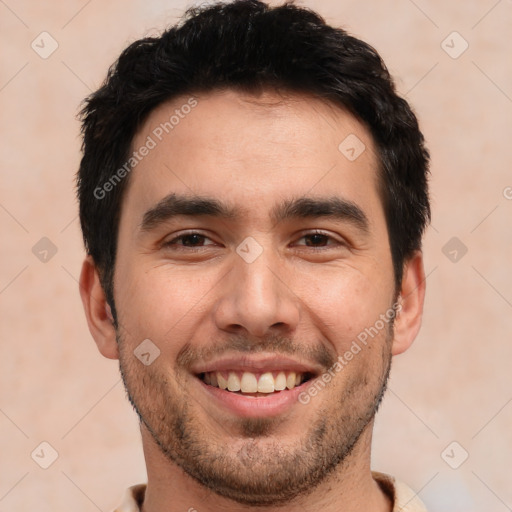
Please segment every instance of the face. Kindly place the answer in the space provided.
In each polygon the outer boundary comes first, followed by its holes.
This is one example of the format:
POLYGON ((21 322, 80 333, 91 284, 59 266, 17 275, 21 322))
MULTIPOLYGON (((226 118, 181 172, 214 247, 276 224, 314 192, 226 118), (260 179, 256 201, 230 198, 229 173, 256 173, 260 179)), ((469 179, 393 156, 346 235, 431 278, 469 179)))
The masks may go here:
POLYGON ((146 429, 164 454, 188 474, 218 494, 249 505, 278 504, 310 491, 339 466, 346 464, 362 435, 369 430, 389 372, 393 336, 392 321, 382 321, 396 300, 388 234, 377 182, 378 159, 369 132, 346 111, 311 98, 295 95, 284 99, 269 91, 258 97, 226 91, 177 99, 154 110, 133 141, 133 150, 155 144, 132 170, 121 213, 114 284, 120 366, 127 391, 146 429), (172 129, 161 130, 173 114, 172 129), (361 143, 366 149, 354 160, 361 143))

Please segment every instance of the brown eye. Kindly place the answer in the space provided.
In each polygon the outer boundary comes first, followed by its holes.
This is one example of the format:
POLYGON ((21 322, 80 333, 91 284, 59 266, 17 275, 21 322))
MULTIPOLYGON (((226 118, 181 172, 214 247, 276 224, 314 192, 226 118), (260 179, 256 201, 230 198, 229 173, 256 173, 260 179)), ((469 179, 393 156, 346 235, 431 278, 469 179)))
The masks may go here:
POLYGON ((186 233, 174 238, 171 240, 163 244, 163 247, 173 248, 177 248, 179 249, 188 247, 191 248, 199 248, 204 247, 211 244, 206 244, 205 241, 210 239, 206 236, 200 233, 191 232, 193 233, 186 233))
POLYGON ((327 245, 329 237, 327 235, 315 233, 315 234, 306 235, 302 238, 309 240, 309 243, 305 242, 307 246, 323 246, 327 245))
POLYGON ((299 240, 304 240, 306 244, 298 244, 298 245, 315 248, 320 248, 332 246, 336 246, 343 245, 342 242, 327 234, 319 232, 315 232, 309 233, 303 235, 299 240))
POLYGON ((206 238, 205 236, 198 234, 190 234, 186 235, 183 235, 177 238, 182 240, 184 246, 195 246, 199 244, 205 240, 206 238))

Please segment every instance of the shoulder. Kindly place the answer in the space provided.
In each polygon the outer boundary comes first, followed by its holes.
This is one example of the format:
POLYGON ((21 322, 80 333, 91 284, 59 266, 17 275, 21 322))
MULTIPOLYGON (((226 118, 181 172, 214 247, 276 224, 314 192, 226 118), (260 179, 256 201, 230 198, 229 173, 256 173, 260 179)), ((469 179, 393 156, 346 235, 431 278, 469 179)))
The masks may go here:
POLYGON ((142 503, 143 503, 146 489, 146 484, 139 484, 130 487, 125 491, 121 505, 112 512, 140 512, 142 503))
POLYGON ((402 482, 397 480, 392 476, 387 474, 373 471, 372 475, 375 481, 379 484, 382 489, 391 499, 394 504, 393 508, 393 512, 427 512, 427 510, 415 492, 402 482))

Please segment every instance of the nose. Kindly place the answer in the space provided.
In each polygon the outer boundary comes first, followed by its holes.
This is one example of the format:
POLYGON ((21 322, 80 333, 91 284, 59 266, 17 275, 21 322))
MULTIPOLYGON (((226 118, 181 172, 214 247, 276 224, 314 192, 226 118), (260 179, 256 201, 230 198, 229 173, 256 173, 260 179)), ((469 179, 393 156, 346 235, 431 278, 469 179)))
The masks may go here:
POLYGON ((235 255, 235 261, 231 271, 226 275, 221 294, 215 309, 215 323, 219 329, 239 334, 245 330, 247 334, 257 337, 263 337, 273 330, 289 333, 294 331, 298 324, 300 316, 300 301, 293 291, 293 280, 289 277, 289 273, 284 271, 276 258, 269 254, 272 250, 266 249, 256 260, 250 263, 235 255))

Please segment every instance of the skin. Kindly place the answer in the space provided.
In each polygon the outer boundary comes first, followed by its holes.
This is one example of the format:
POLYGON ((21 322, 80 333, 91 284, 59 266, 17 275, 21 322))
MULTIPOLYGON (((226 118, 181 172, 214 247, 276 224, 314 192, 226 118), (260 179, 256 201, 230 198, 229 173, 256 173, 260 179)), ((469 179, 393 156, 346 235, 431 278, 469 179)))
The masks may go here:
MULTIPOLYGON (((392 505, 370 474, 370 452, 374 413, 384 389, 392 357, 407 350, 420 328, 425 288, 422 255, 418 252, 404 264, 404 275, 399 294, 402 307, 393 327, 388 323, 308 404, 294 403, 285 414, 245 418, 225 409, 210 397, 192 371, 193 366, 223 355, 283 354, 311 365, 319 376, 350 348, 352 342, 396 302, 394 276, 385 217, 377 185, 378 161, 369 131, 346 111, 311 97, 266 91, 257 96, 229 90, 197 95, 198 105, 133 169, 122 207, 114 282, 118 326, 117 333, 93 260, 85 258, 79 286, 89 326, 101 354, 118 360, 130 398, 139 414, 148 475, 144 512, 197 509, 202 512, 223 510, 296 511, 391 511, 392 505), (241 210, 242 215, 232 218, 178 216, 144 232, 140 228, 144 214, 171 193, 215 198, 241 210), (278 202, 303 197, 323 198, 336 196, 355 204, 368 219, 367 231, 348 219, 314 218, 290 218, 276 224, 269 216, 278 202), (132 353, 144 339, 150 339, 160 350, 159 357, 146 367, 132 353), (367 149, 351 162, 337 148, 349 134, 355 134, 367 149), (235 250, 250 235, 263 250, 256 260, 248 264, 235 250), (175 239, 191 230, 207 238, 175 239), (316 229, 328 237, 310 238, 316 229)), ((133 149, 139 148, 156 127, 189 99, 188 95, 159 106, 150 115, 133 140, 133 149)))

